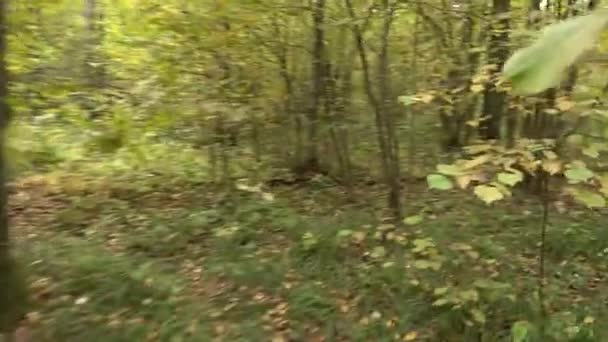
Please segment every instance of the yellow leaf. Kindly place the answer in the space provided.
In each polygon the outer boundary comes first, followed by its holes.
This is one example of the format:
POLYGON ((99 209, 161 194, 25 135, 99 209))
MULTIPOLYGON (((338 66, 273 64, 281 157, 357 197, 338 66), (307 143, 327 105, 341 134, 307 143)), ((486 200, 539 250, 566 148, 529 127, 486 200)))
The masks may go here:
POLYGON ((600 192, 607 196, 608 196, 608 174, 603 174, 605 175, 600 176, 599 180, 601 187, 600 192))
POLYGON ((585 317, 583 322, 586 324, 593 324, 595 320, 595 318, 591 316, 586 316, 588 317, 585 317))
POLYGON ((498 65, 496 64, 487 64, 481 67, 481 69, 485 71, 493 71, 498 69, 498 65))
POLYGON ((356 232, 352 234, 353 239, 355 242, 355 243, 359 244, 363 242, 365 240, 366 234, 365 232, 356 232))
POLYGON ((548 150, 543 150, 543 154, 546 158, 551 160, 553 159, 557 159, 558 157, 556 153, 552 151, 548 150))
POLYGON ((542 164, 542 166, 543 170, 547 172, 551 175, 559 174, 562 170, 562 162, 558 160, 544 160, 542 164))
POLYGON ((470 120, 466 122, 466 125, 473 127, 474 127, 474 128, 479 126, 480 122, 481 121, 476 119, 474 120, 470 120))
POLYGON ((477 196, 487 204, 490 204, 496 201, 503 199, 504 197, 503 193, 497 188, 493 186, 484 185, 480 185, 474 188, 474 192, 477 196))
POLYGON ((468 169, 474 168, 483 164, 489 161, 492 158, 488 155, 482 155, 470 160, 464 161, 463 168, 468 169))
POLYGON ((430 103, 434 99, 434 95, 430 94, 426 93, 428 94, 423 94, 419 96, 420 101, 426 104, 430 103))
POLYGON ((554 106, 558 109, 563 112, 567 111, 573 108, 575 104, 575 103, 563 97, 561 97, 556 100, 556 105, 554 106))
POLYGON ((406 334, 403 339, 405 341, 413 341, 417 339, 418 335, 419 334, 415 331, 413 331, 406 334))
POLYGON ((485 88, 482 84, 473 84, 471 87, 471 91, 474 93, 478 93, 482 92, 485 88))
POLYGON ((456 182, 458 186, 462 189, 466 189, 472 180, 472 176, 470 175, 463 175, 465 176, 460 176, 456 177, 456 182))
POLYGON ((475 251, 466 251, 468 252, 464 252, 471 258, 474 259, 478 259, 479 257, 479 253, 475 251))
POLYGON ((479 84, 481 84, 489 81, 491 79, 485 74, 478 74, 480 75, 475 75, 472 79, 472 83, 479 84))
POLYGON ((495 148, 494 147, 494 146, 490 144, 480 144, 476 145, 466 146, 465 149, 468 153, 474 154, 489 151, 495 148))
POLYGON ((458 251, 468 251, 473 249, 473 247, 467 244, 458 242, 456 243, 452 243, 450 246, 451 249, 458 251))
POLYGON ((75 302, 76 305, 82 305, 87 303, 89 299, 88 297, 82 297, 78 298, 75 302))

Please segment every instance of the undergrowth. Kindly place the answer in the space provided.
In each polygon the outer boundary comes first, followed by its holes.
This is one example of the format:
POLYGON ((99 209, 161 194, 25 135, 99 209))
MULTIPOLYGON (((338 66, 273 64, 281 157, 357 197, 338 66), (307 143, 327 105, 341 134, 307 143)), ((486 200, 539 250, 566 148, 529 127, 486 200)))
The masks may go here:
MULTIPOLYGON (((22 171, 15 175, 11 214, 18 243, 18 256, 26 266, 32 300, 26 323, 34 331, 37 341, 301 341, 493 341, 540 341, 536 335, 540 318, 535 294, 539 211, 536 201, 488 207, 459 194, 435 194, 418 188, 415 202, 407 203, 408 221, 400 228, 384 223, 376 189, 362 190, 357 201, 335 205, 335 193, 342 190, 328 179, 323 187, 292 186, 230 189, 206 181, 206 160, 200 150, 163 144, 127 145, 111 154, 85 154, 86 148, 52 143, 53 148, 21 144, 22 171)), ((606 320, 606 258, 608 239, 601 214, 572 208, 562 214, 554 209, 550 221, 548 245, 547 335, 543 341, 604 341, 608 334, 602 323, 606 320)))

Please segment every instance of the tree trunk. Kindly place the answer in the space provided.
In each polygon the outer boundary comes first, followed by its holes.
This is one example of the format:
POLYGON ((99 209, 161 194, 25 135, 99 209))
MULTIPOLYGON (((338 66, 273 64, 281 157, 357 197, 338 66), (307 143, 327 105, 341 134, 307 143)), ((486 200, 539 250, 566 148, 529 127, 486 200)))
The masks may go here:
MULTIPOLYGON (((10 108, 7 102, 8 88, 8 83, 6 67, 6 37, 7 33, 6 24, 6 0, 0 0, 0 93, 0 262, 3 266, 9 258, 10 251, 9 232, 7 210, 7 197, 4 153, 5 149, 5 131, 8 125, 10 114, 10 108)), ((0 291, 3 298, 7 295, 4 291, 0 291)), ((0 276, 4 275, 0 272, 0 276)), ((3 300, 0 304, 4 304, 3 300)), ((1 305, 0 309, 4 309, 1 305)))
MULTIPOLYGON (((358 24, 353 23, 352 30, 362 69, 364 90, 375 115, 376 133, 379 145, 383 174, 386 184, 389 188, 389 197, 388 204, 394 215, 396 220, 400 219, 401 215, 400 200, 399 157, 397 152, 398 146, 395 133, 395 126, 391 118, 387 119, 391 114, 386 103, 390 100, 388 78, 388 39, 392 20, 393 12, 388 5, 388 0, 384 0, 383 7, 385 16, 383 26, 381 49, 378 59, 378 68, 379 96, 374 92, 370 70, 370 65, 363 39, 362 33, 358 24)), ((355 13, 351 0, 345 0, 346 8, 352 20, 356 19, 355 13)))
POLYGON ((8 91, 8 79, 6 63, 7 31, 6 21, 7 9, 7 0, 0 0, 0 339, 5 332, 9 337, 21 316, 25 303, 25 285, 16 264, 12 258, 11 243, 9 236, 8 203, 8 193, 6 185, 7 179, 7 169, 5 152, 6 144, 6 131, 11 115, 11 109, 7 101, 8 91))
POLYGON ((312 56, 312 87, 311 96, 312 94, 311 105, 308 114, 307 154, 305 162, 302 166, 304 170, 317 171, 319 167, 317 139, 318 131, 318 117, 325 88, 325 30, 324 26, 325 16, 325 0, 316 0, 314 3, 313 16, 313 28, 314 34, 312 56))
POLYGON ((484 93, 483 113, 484 119, 480 126, 480 134, 482 138, 489 139, 500 139, 501 124, 505 110, 507 96, 505 92, 497 88, 496 81, 505 62, 508 57, 509 51, 508 45, 509 41, 509 31, 510 21, 508 16, 510 9, 510 0, 493 0, 493 7, 494 21, 491 30, 491 34, 488 46, 488 55, 489 63, 496 66, 493 73, 491 81, 487 83, 484 93))
POLYGON ((283 83, 284 91, 282 105, 282 109, 281 124, 287 126, 293 123, 293 129, 286 130, 286 146, 282 147, 286 149, 284 155, 289 156, 288 148, 293 148, 293 156, 289 158, 293 165, 297 165, 303 159, 302 154, 303 149, 302 142, 302 137, 303 125, 301 117, 294 108, 294 98, 295 94, 293 77, 290 71, 290 63, 288 46, 290 37, 289 34, 289 23, 286 23, 283 31, 279 23, 276 19, 273 23, 274 33, 278 39, 277 48, 273 50, 277 60, 279 75, 283 83), (292 132, 295 133, 295 138, 292 138, 292 132))
POLYGON ((387 184, 389 187, 389 206, 392 210, 397 220, 401 219, 400 165, 399 144, 393 110, 393 99, 389 75, 389 38, 394 14, 388 0, 382 0, 382 9, 384 13, 380 52, 378 58, 378 79, 379 95, 380 99, 379 104, 379 110, 383 118, 383 122, 385 126, 385 135, 389 170, 387 184))

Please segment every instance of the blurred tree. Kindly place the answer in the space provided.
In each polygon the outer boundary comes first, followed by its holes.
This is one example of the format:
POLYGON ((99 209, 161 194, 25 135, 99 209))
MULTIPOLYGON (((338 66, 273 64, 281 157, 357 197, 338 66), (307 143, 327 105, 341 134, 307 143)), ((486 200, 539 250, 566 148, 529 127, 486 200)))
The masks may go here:
POLYGON ((11 252, 11 241, 9 232, 7 174, 6 145, 6 132, 11 116, 11 110, 8 101, 8 84, 9 80, 6 65, 7 43, 7 23, 6 18, 8 9, 6 0, 0 0, 0 333, 11 334, 24 313, 25 295, 26 285, 11 252))

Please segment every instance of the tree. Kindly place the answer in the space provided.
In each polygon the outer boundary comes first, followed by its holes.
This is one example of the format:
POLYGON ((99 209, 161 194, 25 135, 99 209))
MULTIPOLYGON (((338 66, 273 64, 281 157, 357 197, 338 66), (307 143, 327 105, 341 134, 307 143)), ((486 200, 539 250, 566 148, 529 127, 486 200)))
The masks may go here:
POLYGON ((7 47, 7 0, 0 0, 0 333, 11 333, 23 312, 25 286, 17 265, 13 258, 11 250, 11 242, 9 234, 8 203, 7 176, 7 163, 5 154, 6 148, 6 132, 11 116, 11 109, 8 103, 8 77, 6 61, 7 47))
POLYGON ((325 13, 326 7, 325 0, 315 0, 312 11, 313 19, 313 43, 312 54, 311 101, 308 118, 307 154, 302 167, 303 170, 317 171, 319 167, 317 140, 318 136, 318 126, 319 114, 322 101, 325 95, 325 86, 327 79, 325 72, 326 59, 325 42, 325 13))
POLYGON ((368 49, 365 44, 361 27, 357 22, 357 17, 351 0, 345 0, 346 8, 352 21, 352 27, 353 37, 356 45, 363 74, 363 87, 369 103, 373 111, 376 128, 376 135, 380 149, 380 155, 384 179, 389 189, 388 204, 397 220, 401 219, 401 202, 399 156, 399 150, 393 114, 392 104, 395 99, 391 97, 390 81, 388 73, 389 63, 389 39, 394 17, 395 7, 390 5, 388 1, 383 0, 381 4, 382 22, 380 37, 380 48, 377 58, 377 90, 374 86, 368 49))
POLYGON ((488 61, 493 67, 493 71, 491 75, 491 80, 487 83, 484 93, 483 114, 482 122, 480 129, 480 135, 486 139, 499 139, 500 137, 502 122, 506 108, 506 103, 507 95, 505 91, 500 89, 496 84, 502 68, 508 57, 509 51, 509 31, 510 21, 509 17, 510 5, 510 0, 493 0, 493 24, 491 28, 491 33, 488 45, 488 61))

